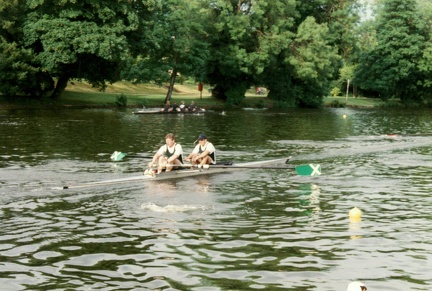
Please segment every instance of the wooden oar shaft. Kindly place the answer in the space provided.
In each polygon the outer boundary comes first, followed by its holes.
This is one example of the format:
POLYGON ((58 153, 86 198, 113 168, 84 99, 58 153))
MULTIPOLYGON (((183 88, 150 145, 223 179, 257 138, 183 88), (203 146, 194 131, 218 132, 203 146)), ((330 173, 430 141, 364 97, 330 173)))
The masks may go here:
POLYGON ((153 158, 153 156, 149 156, 135 155, 127 155, 127 157, 140 158, 144 158, 149 159, 153 158))
POLYGON ((217 165, 204 165, 203 167, 204 169, 211 168, 230 168, 249 169, 295 169, 295 167, 291 166, 292 167, 282 166, 250 166, 244 165, 246 166, 238 165, 219 165, 215 164, 217 165))
MULTIPOLYGON (((201 165, 183 164, 178 165, 172 164, 167 164, 161 168, 164 168, 169 167, 190 168, 195 167, 193 168, 201 169, 205 169, 205 170, 214 168, 223 169, 272 169, 289 170, 293 170, 296 168, 294 167, 274 166, 251 166, 231 165, 207 165, 199 166, 201 165)), ((153 167, 157 168, 159 166, 157 165, 153 165, 153 167)))
POLYGON ((110 157, 112 161, 122 161, 125 156, 136 158, 144 158, 149 159, 153 158, 153 156, 135 155, 128 155, 128 154, 116 151, 110 157))
MULTIPOLYGON (((198 165, 186 164, 167 164, 162 168, 169 167, 192 168, 204 169, 219 168, 224 168, 228 169, 232 168, 245 169, 295 169, 294 165, 289 167, 285 166, 263 166, 243 165, 224 165, 220 164, 212 165, 213 164, 207 165, 207 164, 202 166, 198 165)), ((155 168, 158 165, 154 165, 155 168)))
MULTIPOLYGON (((220 168, 227 169, 231 169, 235 168, 242 169, 267 169, 290 170, 295 170, 297 174, 304 176, 316 176, 321 175, 321 168, 319 164, 303 164, 305 165, 289 166, 272 166, 268 165, 268 166, 264 165, 260 166, 261 165, 203 165, 202 169, 220 168)), ((185 167, 185 164, 181 165, 185 167)), ((192 166, 191 164, 187 166, 192 166)))
MULTIPOLYGON (((170 168, 174 167, 179 168, 189 168, 206 170, 214 168, 225 169, 267 169, 290 170, 295 170, 299 175, 310 176, 308 175, 315 176, 321 174, 321 168, 319 164, 304 164, 300 165, 284 166, 271 165, 266 165, 242 164, 238 165, 232 164, 221 164, 211 165, 213 164, 207 165, 207 164, 202 166, 189 164, 183 163, 185 164, 167 164, 161 167, 163 168, 170 167, 170 168)), ((154 167, 158 167, 157 165, 153 165, 154 167)))

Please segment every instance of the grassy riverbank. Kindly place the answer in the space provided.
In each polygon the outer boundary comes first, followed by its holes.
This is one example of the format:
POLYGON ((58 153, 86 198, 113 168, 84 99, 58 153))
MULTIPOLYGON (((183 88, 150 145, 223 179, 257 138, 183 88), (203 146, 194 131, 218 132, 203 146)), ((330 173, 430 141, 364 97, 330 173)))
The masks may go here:
MULTIPOLYGON (((71 107, 80 106, 84 107, 87 106, 111 107, 116 105, 120 96, 126 97, 128 107, 162 107, 167 91, 167 87, 150 84, 134 84, 127 82, 118 82, 112 85, 108 85, 105 91, 101 92, 93 88, 87 83, 73 81, 69 83, 62 97, 58 100, 52 100, 48 99, 40 100, 16 99, 9 101, 0 95, 0 107, 6 108, 20 106, 26 107, 59 106, 71 107)), ((226 104, 222 101, 211 97, 209 89, 205 85, 201 95, 196 84, 177 84, 172 95, 172 100, 178 103, 183 99, 187 105, 193 100, 198 106, 204 107, 221 108, 225 108, 226 104)), ((335 97, 329 97, 324 99, 325 106, 338 107, 378 107, 389 105, 379 100, 369 98, 335 97)), ((256 95, 254 90, 252 89, 246 93, 246 97, 239 106, 242 107, 280 107, 280 105, 270 100, 264 95, 256 95)))

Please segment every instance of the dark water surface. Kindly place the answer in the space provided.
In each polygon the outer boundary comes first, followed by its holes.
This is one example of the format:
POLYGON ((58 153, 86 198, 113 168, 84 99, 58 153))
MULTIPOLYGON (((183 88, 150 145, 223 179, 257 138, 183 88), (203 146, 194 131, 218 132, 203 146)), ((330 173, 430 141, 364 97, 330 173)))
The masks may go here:
POLYGON ((321 290, 345 290, 350 281, 361 280, 371 290, 432 290, 432 179, 432 110, 335 109, 278 111, 260 110, 241 110, 207 113, 203 115, 135 115, 130 112, 104 109, 71 110, 0 110, 0 290, 321 290), (217 148, 219 159, 241 162, 292 156, 292 164, 320 163, 324 174, 318 177, 296 176, 293 171, 253 170, 175 180, 130 183, 89 188, 62 190, 62 186, 139 175, 154 152, 163 142, 167 132, 175 133, 185 152, 189 153, 198 134, 204 131, 217 148), (363 211, 362 221, 350 221, 348 213, 355 206, 363 211), (112 163, 109 158, 115 150, 130 154, 122 162, 112 163))

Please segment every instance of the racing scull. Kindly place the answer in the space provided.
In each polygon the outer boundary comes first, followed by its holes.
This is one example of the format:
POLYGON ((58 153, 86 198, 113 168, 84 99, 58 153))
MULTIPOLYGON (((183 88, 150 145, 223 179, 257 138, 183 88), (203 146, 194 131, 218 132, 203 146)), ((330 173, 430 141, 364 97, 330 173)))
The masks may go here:
POLYGON ((286 166, 290 158, 281 158, 279 159, 233 164, 211 165, 207 165, 203 168, 191 167, 187 165, 182 166, 183 169, 166 172, 156 175, 151 171, 146 171, 146 174, 142 174, 138 176, 129 177, 110 180, 99 181, 95 182, 64 186, 62 189, 72 189, 92 187, 103 186, 149 180, 163 180, 176 179, 208 174, 221 173, 243 169, 283 169, 294 170, 298 175, 307 176, 316 176, 321 174, 321 169, 319 164, 309 164, 294 166, 286 166))

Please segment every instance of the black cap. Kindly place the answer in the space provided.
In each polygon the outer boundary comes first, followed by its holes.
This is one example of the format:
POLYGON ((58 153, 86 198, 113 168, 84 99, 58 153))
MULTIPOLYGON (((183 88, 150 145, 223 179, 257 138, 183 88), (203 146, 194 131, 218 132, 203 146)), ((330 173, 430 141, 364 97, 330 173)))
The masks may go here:
POLYGON ((199 134, 198 139, 199 140, 207 139, 207 136, 204 134, 199 134))

